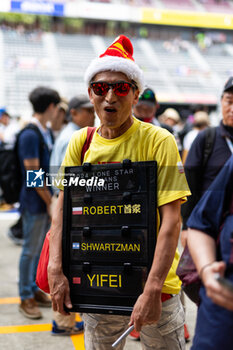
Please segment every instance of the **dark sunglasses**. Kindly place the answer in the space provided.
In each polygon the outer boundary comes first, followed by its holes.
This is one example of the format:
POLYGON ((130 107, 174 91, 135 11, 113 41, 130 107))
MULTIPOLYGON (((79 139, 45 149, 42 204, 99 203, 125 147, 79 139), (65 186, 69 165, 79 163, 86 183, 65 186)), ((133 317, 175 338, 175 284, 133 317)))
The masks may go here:
POLYGON ((121 81, 123 82, 110 83, 104 82, 93 82, 90 84, 92 89, 96 95, 101 96, 105 96, 111 87, 113 89, 114 93, 118 96, 125 96, 129 93, 130 89, 131 88, 135 89, 137 87, 133 84, 128 82, 121 81))

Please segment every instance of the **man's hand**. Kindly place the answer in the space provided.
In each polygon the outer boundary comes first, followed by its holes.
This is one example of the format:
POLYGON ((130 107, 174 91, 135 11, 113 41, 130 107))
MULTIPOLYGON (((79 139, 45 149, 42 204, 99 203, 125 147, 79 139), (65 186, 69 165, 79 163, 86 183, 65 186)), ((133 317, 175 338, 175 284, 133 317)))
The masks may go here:
POLYGON ((52 306, 54 311, 58 311, 60 313, 64 315, 70 315, 64 309, 64 305, 68 308, 72 308, 72 306, 70 298, 70 290, 68 281, 64 274, 61 272, 50 272, 49 266, 48 268, 48 276, 50 291, 51 298, 52 300, 52 306))
POLYGON ((63 208, 64 192, 60 190, 59 196, 56 202, 56 206, 54 210, 52 223, 50 233, 49 261, 48 268, 48 278, 53 309, 64 315, 70 314, 64 311, 64 305, 68 308, 72 308, 70 297, 70 293, 69 284, 67 278, 64 276, 62 266, 62 228, 63 212, 63 208))
POLYGON ((233 292, 229 291, 226 287, 221 285, 215 278, 215 274, 218 273, 222 276, 224 276, 224 274, 226 267, 225 263, 221 261, 222 262, 215 262, 208 266, 203 270, 202 276, 202 280, 206 289, 206 293, 209 298, 216 304, 228 310, 233 311, 233 292))
POLYGON ((151 324, 156 323, 159 321, 161 313, 162 306, 161 299, 161 293, 158 293, 154 296, 149 294, 143 293, 138 297, 138 298, 134 306, 129 325, 134 325, 135 330, 138 332, 140 331, 142 326, 151 324))

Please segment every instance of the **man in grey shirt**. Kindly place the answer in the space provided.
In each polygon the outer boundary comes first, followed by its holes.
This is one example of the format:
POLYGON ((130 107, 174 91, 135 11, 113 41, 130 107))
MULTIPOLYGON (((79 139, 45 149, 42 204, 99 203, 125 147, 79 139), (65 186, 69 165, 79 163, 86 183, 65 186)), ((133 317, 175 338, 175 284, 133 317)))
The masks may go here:
POLYGON ((87 126, 94 126, 94 111, 93 106, 87 98, 82 96, 78 97, 78 96, 72 98, 69 103, 68 108, 68 118, 69 122, 65 128, 61 132, 55 142, 51 156, 50 161, 50 170, 52 170, 51 167, 58 167, 60 166, 65 155, 66 149, 71 137, 73 132, 87 126))

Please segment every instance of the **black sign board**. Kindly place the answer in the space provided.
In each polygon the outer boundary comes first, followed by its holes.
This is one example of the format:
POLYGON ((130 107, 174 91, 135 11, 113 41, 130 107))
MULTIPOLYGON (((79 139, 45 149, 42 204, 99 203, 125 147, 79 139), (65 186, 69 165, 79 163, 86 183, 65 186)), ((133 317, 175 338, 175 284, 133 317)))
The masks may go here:
POLYGON ((63 251, 63 270, 69 281, 71 299, 73 306, 72 311, 79 312, 106 313, 126 315, 131 313, 134 303, 142 292, 152 263, 156 241, 157 178, 156 165, 155 161, 141 162, 133 162, 124 159, 123 163, 92 165, 86 162, 83 166, 71 167, 65 167, 64 190, 63 235, 62 245, 63 251))

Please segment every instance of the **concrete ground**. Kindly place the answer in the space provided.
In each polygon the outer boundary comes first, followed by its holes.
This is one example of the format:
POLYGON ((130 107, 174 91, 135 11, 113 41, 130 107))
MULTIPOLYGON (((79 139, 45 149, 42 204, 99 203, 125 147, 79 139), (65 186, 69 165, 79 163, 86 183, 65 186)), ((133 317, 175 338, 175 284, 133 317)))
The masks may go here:
MULTIPOLYGON (((50 309, 42 309, 43 317, 41 320, 32 320, 26 319, 23 315, 18 312, 18 302, 19 304, 17 281, 18 283, 18 263, 21 250, 21 246, 16 246, 7 236, 7 230, 16 220, 17 214, 0 212, 0 219, 1 223, 0 230, 0 316, 0 350, 33 350, 37 349, 44 350, 72 350, 76 349, 81 350, 85 350, 84 346, 83 335, 79 335, 70 337, 54 337, 50 335, 52 312, 50 309)), ((193 338, 196 315, 196 306, 186 298, 186 322, 188 326, 191 338, 193 338)), ((127 339, 126 350, 141 350, 140 342, 129 339, 127 339)), ((186 350, 189 350, 191 346, 191 341, 186 345, 186 350)))

